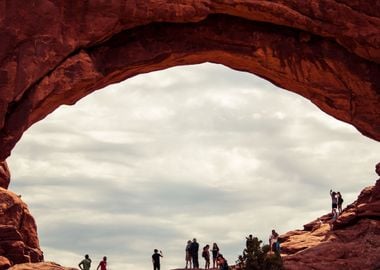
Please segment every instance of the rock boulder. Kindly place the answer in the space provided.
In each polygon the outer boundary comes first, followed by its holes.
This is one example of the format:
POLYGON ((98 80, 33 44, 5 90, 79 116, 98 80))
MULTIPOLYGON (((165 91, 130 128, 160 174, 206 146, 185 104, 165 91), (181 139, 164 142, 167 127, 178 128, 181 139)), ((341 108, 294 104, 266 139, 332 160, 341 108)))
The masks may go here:
POLYGON ((10 265, 29 262, 39 262, 43 260, 43 256, 39 246, 36 224, 28 209, 26 204, 15 194, 0 187, 0 269, 8 269, 10 265))

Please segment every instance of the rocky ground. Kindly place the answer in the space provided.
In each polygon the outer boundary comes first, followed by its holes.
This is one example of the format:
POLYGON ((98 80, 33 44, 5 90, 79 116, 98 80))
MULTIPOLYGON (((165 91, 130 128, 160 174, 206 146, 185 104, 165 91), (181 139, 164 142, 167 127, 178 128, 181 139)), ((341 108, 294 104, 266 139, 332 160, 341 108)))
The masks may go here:
POLYGON ((43 262, 39 263, 27 263, 13 266, 7 270, 11 270, 53 270, 77 270, 77 268, 71 268, 63 267, 58 264, 51 262, 43 262))
POLYGON ((281 236, 285 267, 290 270, 302 270, 306 269, 325 270, 334 269, 371 270, 380 269, 380 180, 378 180, 374 186, 368 187, 363 190, 356 201, 348 206, 333 225, 333 228, 330 227, 331 213, 323 216, 304 226, 304 230, 298 230, 289 232, 281 236))

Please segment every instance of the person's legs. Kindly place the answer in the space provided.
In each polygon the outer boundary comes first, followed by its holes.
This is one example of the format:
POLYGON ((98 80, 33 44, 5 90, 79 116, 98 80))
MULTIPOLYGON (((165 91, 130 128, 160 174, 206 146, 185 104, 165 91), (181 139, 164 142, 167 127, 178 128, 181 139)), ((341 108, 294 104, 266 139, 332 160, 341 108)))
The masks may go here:
POLYGON ((193 259, 193 267, 195 268, 199 268, 199 265, 198 254, 194 254, 193 259))

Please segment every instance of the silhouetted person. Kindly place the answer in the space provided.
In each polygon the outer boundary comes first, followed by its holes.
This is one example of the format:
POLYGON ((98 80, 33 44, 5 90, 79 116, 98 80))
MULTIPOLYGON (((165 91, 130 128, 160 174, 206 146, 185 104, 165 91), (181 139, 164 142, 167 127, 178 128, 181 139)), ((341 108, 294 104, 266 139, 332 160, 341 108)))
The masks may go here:
POLYGON ((107 270, 107 257, 105 256, 104 255, 103 259, 99 264, 97 268, 97 270, 99 270, 100 267, 100 270, 107 270))
POLYGON ((217 244, 215 243, 213 243, 212 251, 213 263, 213 267, 214 269, 217 264, 217 257, 219 253, 219 248, 217 244))
POLYGON ((338 203, 336 193, 334 190, 333 192, 330 188, 330 194, 332 202, 332 213, 333 215, 335 211, 336 212, 337 207, 338 203))
POLYGON ((186 267, 184 268, 188 269, 186 268, 191 268, 192 266, 192 261, 191 263, 192 258, 191 253, 191 242, 192 244, 191 240, 188 240, 185 250, 186 254, 185 255, 186 267))
POLYGON ((163 257, 162 252, 161 250, 159 254, 157 249, 154 249, 154 254, 152 256, 153 270, 160 270, 160 257, 163 257))
POLYGON ((337 195, 337 204, 339 216, 342 212, 342 207, 343 201, 344 201, 340 192, 337 192, 336 197, 337 195))
POLYGON ((91 259, 90 259, 88 254, 86 254, 85 257, 86 258, 82 260, 78 265, 81 270, 90 270, 92 260, 91 262, 91 259))
POLYGON ((198 250, 199 252, 199 244, 198 244, 196 239, 194 238, 192 243, 191 244, 190 248, 191 252, 192 259, 193 263, 193 268, 194 268, 198 269, 199 267, 198 250))
POLYGON ((205 260, 205 269, 209 269, 210 267, 210 257, 209 246, 208 244, 203 248, 202 255, 202 256, 205 260))

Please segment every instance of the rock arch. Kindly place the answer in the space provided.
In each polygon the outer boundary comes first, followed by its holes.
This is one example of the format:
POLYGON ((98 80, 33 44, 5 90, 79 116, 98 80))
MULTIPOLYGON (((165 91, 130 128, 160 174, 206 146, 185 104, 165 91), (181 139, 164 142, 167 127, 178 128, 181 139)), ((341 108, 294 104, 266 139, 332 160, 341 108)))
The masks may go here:
MULTIPOLYGON (((102 0, 86 1, 26 1, 2 1, 0 5, 1 22, 0 35, 2 39, 0 49, 0 160, 5 160, 25 130, 63 104, 74 104, 77 100, 106 85, 124 80, 138 74, 167 68, 172 66, 210 62, 223 64, 237 70, 246 71, 263 77, 277 85, 306 97, 325 112, 356 127, 362 134, 379 141, 380 137, 380 12, 376 0, 366 1, 333 0, 307 1, 280 0, 270 1, 261 0, 247 1, 212 0, 154 1, 106 1, 102 0)), ((1 186, 7 187, 9 180, 9 170, 3 161, 1 186)))

